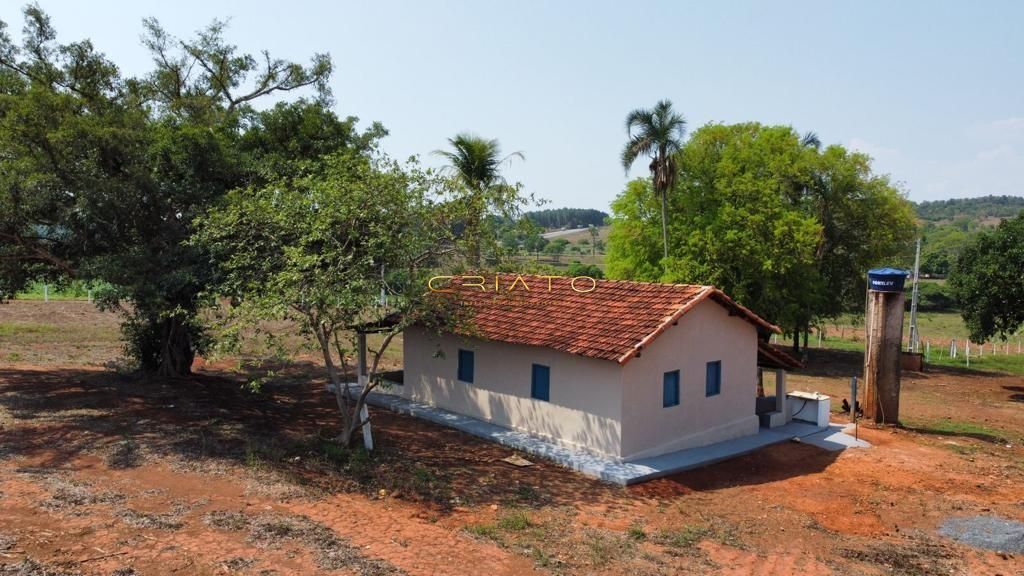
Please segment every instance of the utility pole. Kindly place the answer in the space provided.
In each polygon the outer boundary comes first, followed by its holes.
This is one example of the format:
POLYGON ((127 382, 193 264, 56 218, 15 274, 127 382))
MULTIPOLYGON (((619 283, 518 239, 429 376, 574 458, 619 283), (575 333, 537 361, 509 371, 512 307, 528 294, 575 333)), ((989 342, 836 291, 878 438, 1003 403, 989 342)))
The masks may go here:
POLYGON ((913 274, 912 297, 910 316, 910 331, 909 344, 910 352, 917 352, 919 347, 919 342, 920 338, 917 326, 917 311, 919 296, 919 274, 921 243, 921 238, 918 238, 916 244, 916 250, 913 274))

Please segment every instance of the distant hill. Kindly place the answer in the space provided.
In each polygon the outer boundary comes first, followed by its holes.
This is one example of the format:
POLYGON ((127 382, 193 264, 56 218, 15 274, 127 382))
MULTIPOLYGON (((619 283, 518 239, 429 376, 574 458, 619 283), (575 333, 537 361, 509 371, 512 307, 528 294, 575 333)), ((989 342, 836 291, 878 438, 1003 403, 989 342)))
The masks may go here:
POLYGON ((954 199, 935 201, 927 201, 915 204, 918 217, 925 222, 942 223, 965 219, 985 225, 995 225, 1000 219, 1015 217, 1024 209, 1024 197, 1010 196, 983 196, 985 197, 954 199))
POLYGON ((921 274, 943 277, 950 273, 961 251, 981 232, 999 224, 1003 219, 1015 217, 1024 209, 1024 198, 1011 196, 988 196, 984 197, 924 202, 915 205, 922 227, 922 253, 921 274))
POLYGON ((580 228, 592 225, 598 227, 603 226, 608 214, 600 210, 577 208, 556 208, 528 212, 524 215, 534 223, 545 229, 580 228))

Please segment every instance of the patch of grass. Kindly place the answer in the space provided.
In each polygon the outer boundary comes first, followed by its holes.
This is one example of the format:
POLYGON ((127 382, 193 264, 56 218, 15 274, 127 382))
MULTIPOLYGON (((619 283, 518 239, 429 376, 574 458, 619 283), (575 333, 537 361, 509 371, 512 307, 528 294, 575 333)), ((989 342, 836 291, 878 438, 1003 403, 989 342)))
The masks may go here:
MULTIPOLYGON (((1017 354, 1015 344, 1008 355, 1002 352, 995 354, 987 353, 983 356, 976 356, 976 349, 972 349, 969 368, 973 370, 1019 374, 1024 374, 1024 354, 1017 354)), ((961 351, 957 358, 951 358, 945 355, 938 353, 933 348, 929 364, 953 367, 967 368, 967 357, 961 351)))
POLYGON ((255 558, 233 557, 222 561, 222 565, 230 571, 241 571, 254 565, 259 561, 255 558))
POLYGON ((67 570, 51 565, 41 563, 29 557, 27 557, 17 564, 0 563, 0 574, 14 576, 80 576, 81 572, 74 570, 67 570))
POLYGON ((499 517, 497 524, 500 529, 508 531, 520 531, 525 530, 533 525, 529 517, 524 511, 518 510, 513 510, 505 513, 499 517))
POLYGON ((151 513, 138 511, 128 508, 124 508, 117 514, 124 522, 130 526, 138 528, 162 530, 177 530, 183 527, 184 523, 175 514, 161 513, 151 513))
POLYGON ((967 437, 995 444, 1004 444, 1008 441, 1002 431, 972 422, 955 420, 948 418, 934 420, 925 420, 907 419, 901 424, 908 430, 923 434, 951 436, 958 437, 967 437))
POLYGON ((142 464, 143 459, 139 445, 132 439, 128 438, 118 442, 108 454, 105 459, 107 466, 112 469, 123 469, 136 468, 142 464))
POLYGON ((57 333, 60 329, 57 325, 17 322, 10 322, 6 323, 0 323, 0 337, 19 337, 27 335, 52 334, 57 333))
POLYGON ((663 529, 656 532, 651 541, 677 552, 692 552, 701 541, 712 536, 714 532, 710 527, 698 525, 689 525, 676 529, 663 529))
POLYGON ((546 503, 548 499, 541 491, 534 487, 529 485, 524 484, 516 487, 514 494, 515 499, 520 502, 533 505, 546 503))
POLYGON ((369 558, 364 555, 361 550, 326 526, 301 515, 264 514, 253 518, 250 524, 249 541, 261 547, 277 547, 284 541, 294 541, 299 542, 313 549, 317 566, 324 570, 336 570, 345 569, 353 571, 361 576, 393 576, 405 574, 404 571, 383 560, 369 558))
POLYGON ((844 549, 839 551, 843 557, 865 563, 874 568, 882 567, 886 574, 894 576, 947 576, 960 573, 955 567, 950 565, 955 556, 950 550, 929 540, 917 539, 912 543, 880 543, 871 545, 863 549, 844 549))
POLYGON ((500 535, 497 525, 490 523, 485 523, 483 524, 472 524, 468 525, 463 529, 468 533, 477 537, 492 540, 498 540, 500 535))
POLYGON ((639 542, 647 539, 647 534, 641 521, 634 521, 627 530, 626 535, 633 540, 639 542))
POLYGON ((979 447, 972 445, 949 443, 944 443, 943 446, 953 452, 962 456, 972 456, 976 454, 980 451, 979 447))
POLYGON ((122 504, 126 499, 125 495, 117 492, 109 491, 95 491, 91 483, 62 476, 52 476, 46 479, 45 483, 50 491, 50 499, 40 505, 48 510, 61 511, 97 504, 122 504))
POLYGON ((48 296, 49 300, 53 301, 68 300, 88 300, 90 287, 95 295, 99 290, 110 288, 108 284, 102 283, 98 283, 93 285, 80 281, 74 281, 63 285, 57 284, 50 284, 44 291, 44 284, 40 282, 32 285, 25 291, 19 293, 15 296, 19 300, 44 300, 48 296))
POLYGON ((326 441, 321 441, 318 446, 320 456, 327 462, 334 465, 339 468, 343 467, 350 459, 351 453, 348 449, 334 442, 326 441))
POLYGON ((635 557, 637 548, 635 541, 619 533, 606 530, 594 529, 586 529, 583 534, 583 541, 587 551, 589 560, 594 567, 602 568, 616 561, 625 561, 635 557))
POLYGON ((204 523, 215 528, 233 531, 239 531, 247 529, 251 525, 251 520, 249 516, 242 512, 223 510, 216 510, 208 513, 203 516, 204 523))

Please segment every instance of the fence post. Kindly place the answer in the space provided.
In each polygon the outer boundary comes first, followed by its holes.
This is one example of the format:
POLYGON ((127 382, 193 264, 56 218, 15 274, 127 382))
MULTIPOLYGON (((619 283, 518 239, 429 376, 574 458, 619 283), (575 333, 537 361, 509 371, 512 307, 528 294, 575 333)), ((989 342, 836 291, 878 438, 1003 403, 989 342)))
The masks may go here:
POLYGON ((930 362, 930 342, 926 340, 925 343, 926 348, 925 355, 925 359, 930 362))

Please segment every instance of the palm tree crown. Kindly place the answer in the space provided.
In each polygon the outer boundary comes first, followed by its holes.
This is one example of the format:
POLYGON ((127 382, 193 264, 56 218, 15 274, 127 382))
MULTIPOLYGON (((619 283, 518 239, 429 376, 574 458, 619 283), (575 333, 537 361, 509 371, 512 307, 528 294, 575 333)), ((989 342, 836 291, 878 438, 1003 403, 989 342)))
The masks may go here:
POLYGON ((526 159, 522 152, 515 152, 503 157, 498 139, 487 139, 468 133, 461 133, 448 140, 452 150, 435 150, 433 154, 447 159, 449 164, 446 168, 452 172, 454 177, 462 184, 473 191, 482 192, 495 185, 505 183, 500 170, 502 165, 510 162, 512 158, 526 159))
POLYGON ((476 267, 481 266, 481 245, 485 231, 485 216, 490 209, 506 210, 516 197, 518 188, 507 184, 501 172, 502 165, 507 164, 514 158, 526 159, 521 151, 502 156, 499 142, 495 139, 487 139, 468 133, 461 133, 448 139, 451 150, 437 150, 432 153, 449 161, 445 169, 463 189, 462 201, 466 211, 466 227, 462 235, 469 249, 469 261, 476 267))
POLYGON ((686 130, 686 121, 683 115, 674 110, 670 100, 661 100, 651 109, 635 109, 626 116, 626 127, 628 139, 621 156, 623 167, 627 172, 641 154, 652 158, 649 165, 654 190, 661 200, 664 255, 668 258, 667 207, 667 194, 675 184, 677 168, 674 155, 681 149, 686 130))

